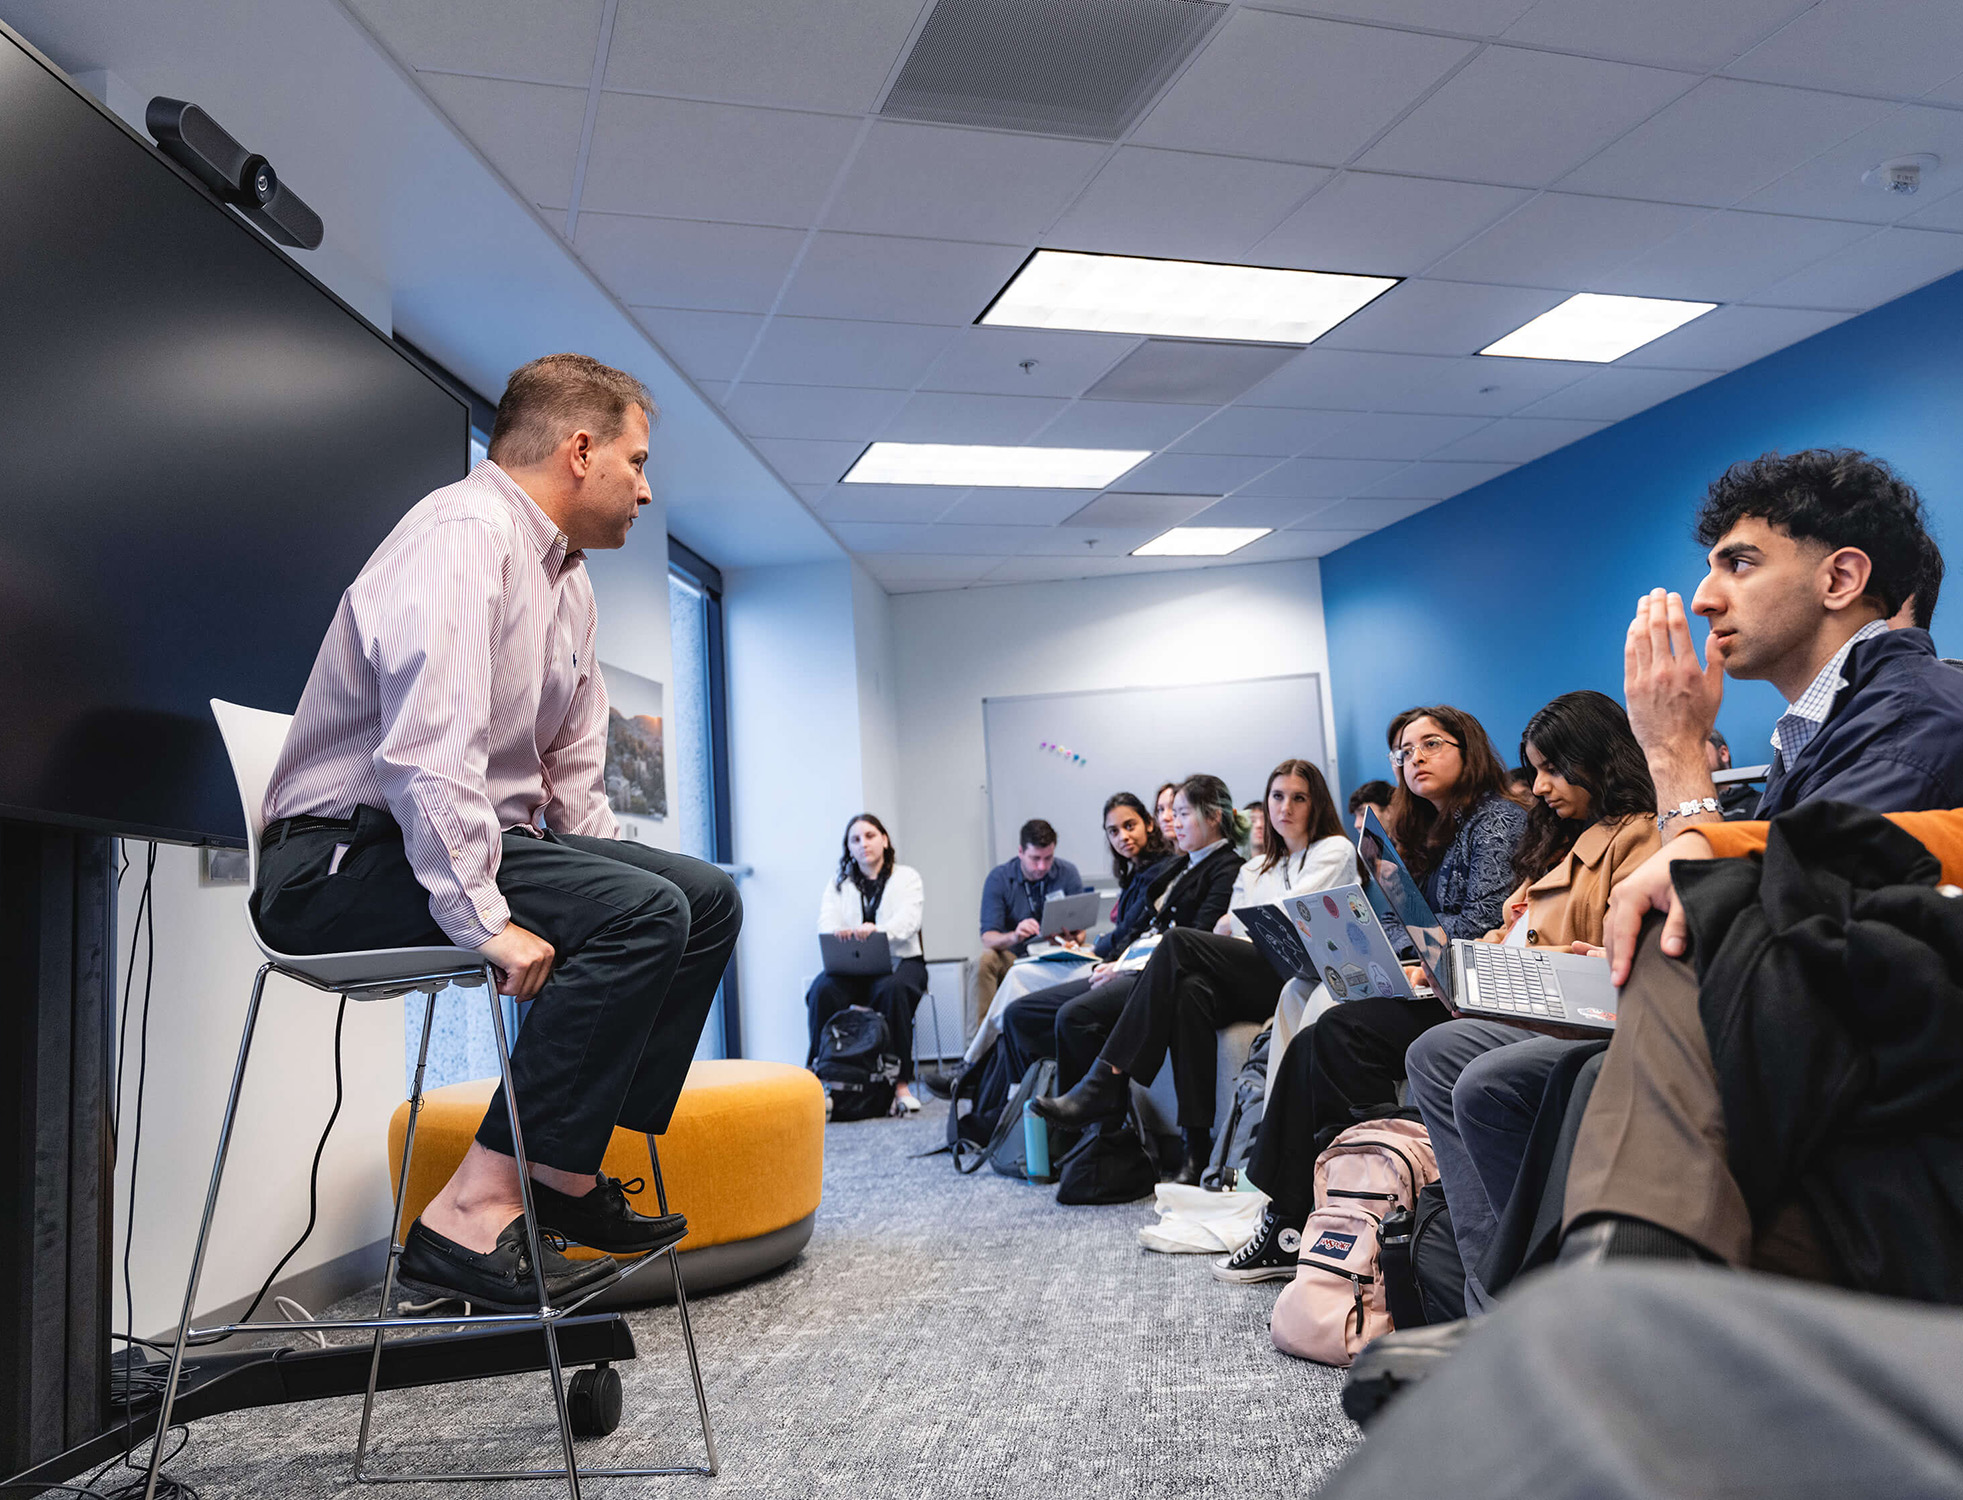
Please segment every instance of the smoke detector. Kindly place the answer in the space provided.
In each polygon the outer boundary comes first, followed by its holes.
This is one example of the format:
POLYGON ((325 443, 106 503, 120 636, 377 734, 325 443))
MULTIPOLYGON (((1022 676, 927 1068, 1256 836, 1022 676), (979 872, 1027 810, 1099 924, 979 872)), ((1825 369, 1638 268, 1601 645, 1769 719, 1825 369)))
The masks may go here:
POLYGON ((1863 174, 1862 183, 1893 195, 1910 196, 1916 194, 1922 183, 1939 166, 1939 158, 1933 154, 1918 153, 1893 158, 1876 165, 1863 174))

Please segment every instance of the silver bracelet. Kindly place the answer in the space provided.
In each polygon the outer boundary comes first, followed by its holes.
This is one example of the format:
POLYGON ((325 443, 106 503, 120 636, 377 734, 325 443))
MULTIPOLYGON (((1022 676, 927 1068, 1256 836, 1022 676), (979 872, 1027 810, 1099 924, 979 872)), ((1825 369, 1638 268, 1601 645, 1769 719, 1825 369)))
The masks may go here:
POLYGON ((1702 813, 1715 813, 1721 811, 1721 804, 1715 796, 1708 796, 1703 798, 1683 801, 1675 807, 1664 812, 1657 817, 1656 824, 1659 834, 1666 834, 1668 822, 1676 818, 1693 816, 1702 813))

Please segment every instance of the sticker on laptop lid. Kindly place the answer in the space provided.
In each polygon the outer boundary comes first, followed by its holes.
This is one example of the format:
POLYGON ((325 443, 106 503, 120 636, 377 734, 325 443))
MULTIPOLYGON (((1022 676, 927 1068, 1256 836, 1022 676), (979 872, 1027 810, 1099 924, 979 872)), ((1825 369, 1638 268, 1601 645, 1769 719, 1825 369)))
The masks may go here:
POLYGON ((1329 916, 1333 918, 1340 918, 1340 912, 1332 896, 1324 895, 1322 899, 1323 904, 1329 916))
POLYGON ((1340 1000, 1347 998, 1347 987, 1342 977, 1333 965, 1324 969, 1324 980, 1331 994, 1335 999, 1340 1000))
POLYGON ((1351 892, 1346 900, 1353 917, 1359 921, 1367 920, 1369 915, 1369 908, 1360 893, 1351 892))
POLYGON ((1578 1007, 1575 1012, 1577 1016, 1603 1024, 1614 1025, 1616 1021, 1616 1012, 1593 1007, 1578 1007))

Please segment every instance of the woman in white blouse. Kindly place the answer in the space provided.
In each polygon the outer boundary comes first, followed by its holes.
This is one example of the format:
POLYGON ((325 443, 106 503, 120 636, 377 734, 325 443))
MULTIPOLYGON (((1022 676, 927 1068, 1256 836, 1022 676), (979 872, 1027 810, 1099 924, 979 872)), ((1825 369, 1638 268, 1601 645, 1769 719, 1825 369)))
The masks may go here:
POLYGON ((1262 1021, 1274 1013, 1283 980, 1257 949, 1233 911, 1358 881, 1357 855, 1321 770, 1306 760, 1290 759, 1273 768, 1266 785, 1264 841, 1237 874, 1228 911, 1211 933, 1174 928, 1153 951, 1097 1061, 1077 1088, 1050 1107, 1073 1105, 1072 1095, 1086 1091, 1078 1111, 1087 1113, 1127 1077, 1149 1084, 1169 1052, 1173 1065, 1185 1159, 1174 1181, 1197 1184, 1211 1154, 1217 1066, 1216 1030, 1239 1020, 1262 1021))
POLYGON ((896 863, 889 834, 879 819, 869 812, 856 815, 848 824, 837 874, 823 889, 817 931, 847 939, 868 937, 876 931, 885 933, 896 965, 890 974, 878 976, 819 975, 806 994, 810 1038, 807 1066, 815 1061, 820 1036, 827 1019, 854 1004, 872 1009, 885 1019, 901 1068, 895 1096, 900 1108, 910 1113, 921 1109, 913 1090, 913 1013, 929 982, 920 939, 924 899, 922 880, 913 868, 896 863))

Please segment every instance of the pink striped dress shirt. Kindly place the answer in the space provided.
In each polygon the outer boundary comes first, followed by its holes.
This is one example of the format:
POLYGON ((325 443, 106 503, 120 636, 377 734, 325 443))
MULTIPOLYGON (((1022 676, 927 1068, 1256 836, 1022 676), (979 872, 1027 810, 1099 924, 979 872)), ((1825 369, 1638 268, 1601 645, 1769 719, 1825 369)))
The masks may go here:
POLYGON ((597 609, 583 560, 540 507, 496 464, 485 460, 462 481, 428 495, 408 512, 347 589, 317 658, 271 782, 265 809, 268 820, 294 816, 351 817, 358 806, 386 807, 403 830, 406 853, 438 924, 457 946, 476 948, 504 928, 510 912, 496 884, 503 830, 547 827, 556 832, 616 838, 619 829, 603 790, 609 704, 596 659, 597 609))

